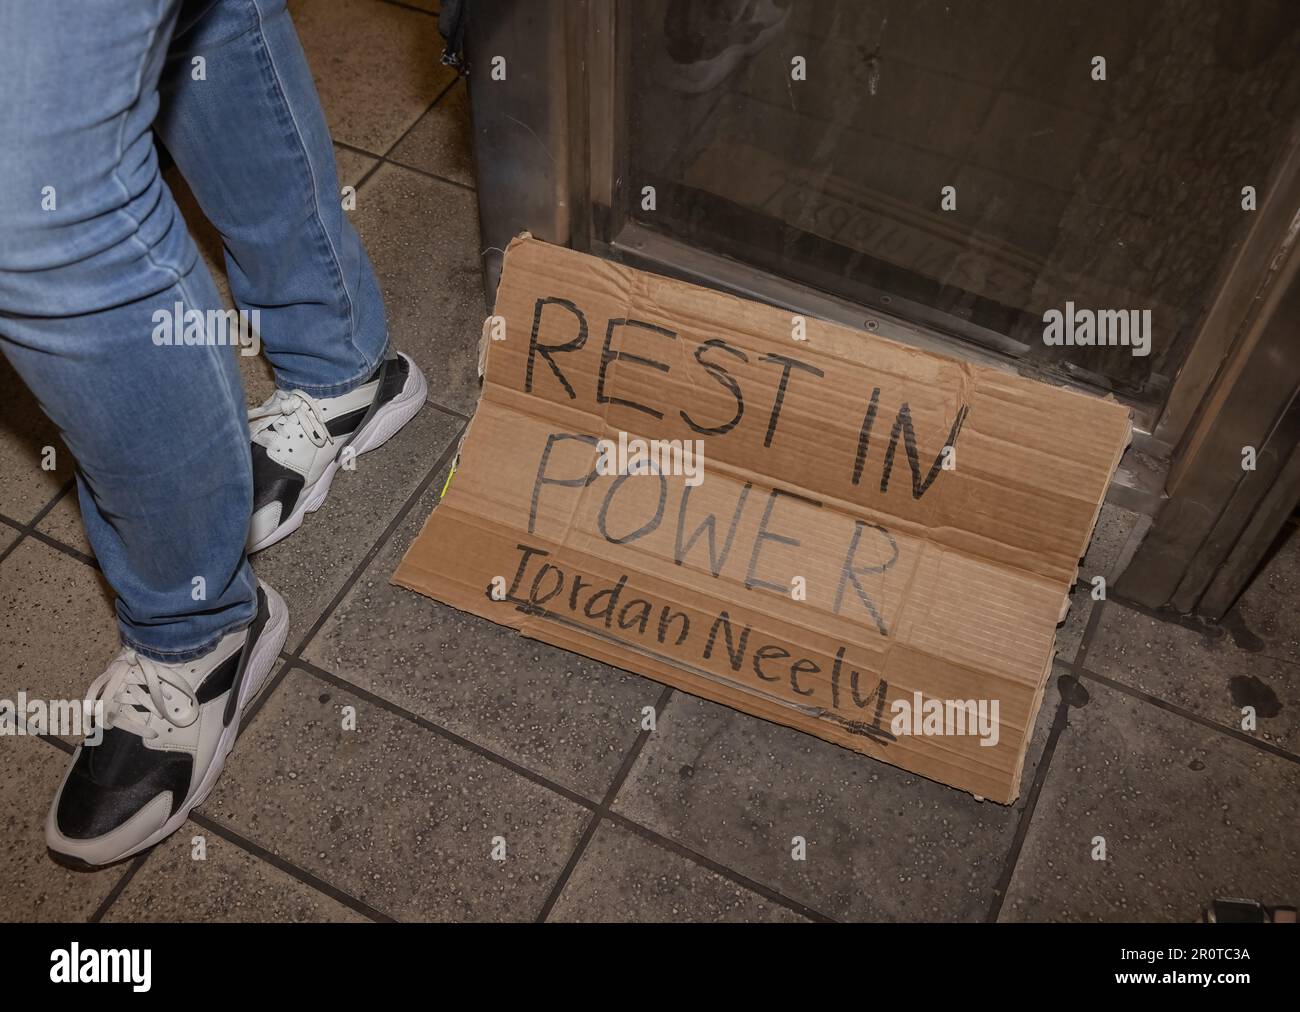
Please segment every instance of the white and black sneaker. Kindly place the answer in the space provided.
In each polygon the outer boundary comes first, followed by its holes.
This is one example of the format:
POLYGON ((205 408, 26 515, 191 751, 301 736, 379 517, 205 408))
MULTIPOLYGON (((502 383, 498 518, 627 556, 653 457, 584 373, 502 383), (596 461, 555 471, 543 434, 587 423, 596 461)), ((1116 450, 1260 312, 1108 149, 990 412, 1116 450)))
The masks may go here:
POLYGON ((45 821, 48 848, 71 863, 99 866, 119 861, 156 844, 176 830, 211 791, 235 742, 244 710, 264 684, 285 640, 289 620, 285 603, 272 588, 259 583, 257 615, 250 627, 225 636, 213 651, 196 660, 165 665, 125 648, 91 686, 87 698, 103 701, 102 739, 78 747, 45 821))
POLYGON ((253 511, 247 548, 249 553, 261 551, 299 529, 305 515, 323 504, 346 447, 357 456, 382 445, 420 411, 428 390, 422 373, 408 356, 401 354, 385 360, 362 386, 337 397, 313 397, 302 392, 277 390, 265 403, 249 412, 253 470, 253 511))

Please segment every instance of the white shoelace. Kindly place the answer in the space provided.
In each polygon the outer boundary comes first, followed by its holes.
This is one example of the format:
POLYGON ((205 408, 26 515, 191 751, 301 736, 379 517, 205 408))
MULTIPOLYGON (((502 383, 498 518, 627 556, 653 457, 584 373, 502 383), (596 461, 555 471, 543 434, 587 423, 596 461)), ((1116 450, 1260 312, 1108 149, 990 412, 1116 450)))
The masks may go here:
POLYGON ((279 438, 290 435, 287 430, 290 422, 295 423, 315 446, 324 447, 330 437, 315 401, 308 395, 299 391, 288 392, 278 390, 263 404, 249 411, 248 416, 252 441, 272 450, 279 438))
POLYGON ((86 698, 92 704, 103 696, 106 728, 119 727, 150 740, 158 737, 161 731, 152 724, 155 717, 175 727, 182 728, 191 725, 200 715, 196 692, 175 668, 137 654, 134 650, 125 649, 89 687, 86 698), (182 699, 183 706, 175 707, 171 705, 176 698, 182 699))

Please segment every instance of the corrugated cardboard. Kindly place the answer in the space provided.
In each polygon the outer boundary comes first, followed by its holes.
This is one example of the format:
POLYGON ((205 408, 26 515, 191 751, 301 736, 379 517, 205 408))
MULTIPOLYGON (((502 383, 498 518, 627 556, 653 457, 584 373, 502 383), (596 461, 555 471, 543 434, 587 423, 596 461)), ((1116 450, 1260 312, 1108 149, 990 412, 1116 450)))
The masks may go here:
POLYGON ((520 631, 1003 803, 1017 798, 1024 755, 1051 663, 1056 626, 1110 477, 1130 436, 1129 411, 1117 404, 921 351, 862 332, 809 318, 802 333, 786 312, 524 238, 511 242, 485 344, 484 390, 448 491, 401 562, 394 582, 520 631), (618 440, 704 440, 703 481, 665 474, 598 475, 596 439, 618 440), (951 723, 896 722, 895 702, 997 701, 997 741, 951 723))

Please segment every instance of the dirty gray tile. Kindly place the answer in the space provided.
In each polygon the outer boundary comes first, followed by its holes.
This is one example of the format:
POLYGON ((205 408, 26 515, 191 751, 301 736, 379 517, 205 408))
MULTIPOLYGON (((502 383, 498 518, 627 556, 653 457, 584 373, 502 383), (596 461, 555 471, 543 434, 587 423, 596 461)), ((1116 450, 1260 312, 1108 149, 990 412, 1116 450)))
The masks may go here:
POLYGON ((383 289, 391 334, 396 347, 411 354, 426 372, 431 400, 470 415, 477 403, 480 389, 477 375, 478 343, 485 314, 476 199, 472 192, 393 165, 383 165, 360 190, 353 219, 365 243, 383 289))
POLYGON ((1000 917, 1007 921, 1194 921, 1204 903, 1221 896, 1254 897, 1265 903, 1293 903, 1300 892, 1300 766, 1091 680, 1086 680, 1087 704, 1070 708, 1069 724, 1059 740, 1000 917), (1105 860, 1093 860, 1096 836, 1105 840, 1105 860))
POLYGON ((391 160, 470 186, 474 185, 475 179, 472 155, 470 112, 466 85, 463 80, 457 82, 420 120, 389 156, 391 160))
POLYGON ((434 17, 395 5, 363 0, 290 0, 289 8, 311 68, 332 135, 340 141, 381 155, 415 122, 456 74, 439 62, 443 46, 434 17))
POLYGON ((1282 534, 1285 539, 1242 594, 1236 605, 1225 618, 1223 623, 1239 646, 1262 653, 1267 656, 1300 665, 1300 525, 1290 524, 1282 534))
POLYGON ((375 165, 377 159, 365 154, 335 145, 335 155, 338 179, 341 186, 353 185, 354 187, 370 168, 375 165))
POLYGON ((0 698, 14 699, 17 692, 26 691, 28 698, 82 700, 88 687, 120 649, 112 595, 98 570, 29 537, 0 566, 0 658, 0 698))
POLYGON ((1090 585, 1076 583, 1069 593, 1070 605, 1065 621, 1058 626, 1056 635, 1055 658, 1057 662, 1068 664, 1073 662, 1077 654, 1095 603, 1092 598, 1090 585))
POLYGON ((20 538, 20 532, 18 528, 0 520, 0 556, 13 544, 20 538))
POLYGON ((247 730, 204 811, 260 845, 380 911, 405 920, 528 920, 536 917, 590 818, 590 813, 542 787, 334 685, 295 669, 287 676, 247 730), (344 706, 355 707, 356 730, 342 730, 344 706), (495 837, 505 838, 505 861, 491 859, 495 837))
POLYGON ((1112 601, 1108 603, 1089 647, 1086 668, 1175 704, 1217 723, 1241 729, 1242 706, 1255 706, 1259 736, 1297 752, 1300 747, 1300 667, 1240 648, 1222 627, 1193 628, 1170 621, 1155 619, 1112 601))
POLYGON ((657 683, 537 641, 388 582, 431 509, 438 481, 424 504, 412 511, 387 547, 373 561, 303 655, 313 663, 594 800, 601 799, 639 733, 642 707, 653 704, 663 689, 657 683))
POLYGON ((0 484, 0 513, 21 524, 29 523, 73 475, 73 457, 63 444, 54 425, 47 419, 26 385, 5 359, 0 355, 0 472, 5 478, 0 484))
POLYGON ((627 829, 607 821, 601 823, 547 920, 563 922, 803 922, 806 918, 686 858, 661 847, 627 829))
POLYGON ((1118 577, 1117 568, 1131 535, 1140 520, 1139 514, 1108 503, 1103 503, 1093 535, 1080 566, 1079 579, 1090 580, 1099 574, 1112 584, 1118 577))
POLYGON ((191 821, 151 852, 146 862, 103 917, 106 922, 367 922, 366 917, 191 821), (202 838, 202 851, 196 849, 196 838, 202 838), (202 860, 194 859, 195 852, 205 854, 202 860))
POLYGON ((37 530, 54 538, 63 544, 93 559, 94 554, 85 534, 76 487, 68 490, 37 526, 37 530))
POLYGON ((71 870, 55 862, 48 854, 44 836, 44 822, 51 802, 70 762, 69 756, 49 744, 31 737, 0 737, 0 922, 85 921, 91 916, 126 871, 126 864, 90 872, 71 870))
POLYGON ((614 804, 615 811, 832 918, 852 920, 979 920, 986 917, 1059 699, 1055 678, 1065 669, 1058 666, 1051 677, 1026 758, 1021 799, 1014 807, 978 801, 970 795, 812 737, 679 692, 674 695, 614 804), (807 843, 807 860, 792 861, 792 837, 801 835, 807 843))
POLYGON ((284 596, 289 610, 289 631, 285 649, 294 650, 378 537, 427 474, 460 426, 459 420, 427 406, 382 447, 355 458, 355 470, 337 470, 329 495, 320 510, 307 516, 301 528, 290 537, 253 556, 253 570, 284 596))

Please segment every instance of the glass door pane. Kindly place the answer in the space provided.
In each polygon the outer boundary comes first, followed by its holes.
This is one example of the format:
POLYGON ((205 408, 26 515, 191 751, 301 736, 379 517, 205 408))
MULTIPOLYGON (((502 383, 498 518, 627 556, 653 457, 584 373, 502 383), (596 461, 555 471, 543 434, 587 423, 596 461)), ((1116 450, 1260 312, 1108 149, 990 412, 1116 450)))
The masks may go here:
POLYGON ((1252 213, 1243 207, 1243 187, 1263 193, 1300 108, 1300 4, 1283 0, 990 0, 656 0, 624 4, 619 13, 631 28, 627 96, 628 217, 703 248, 1018 356, 1029 370, 1071 375, 1147 403, 1160 403, 1252 213), (1044 313, 1067 306, 1096 311, 1151 310, 1151 352, 1143 357, 1126 348, 1044 344, 1044 313), (654 209, 644 207, 643 186, 655 186, 654 209))

